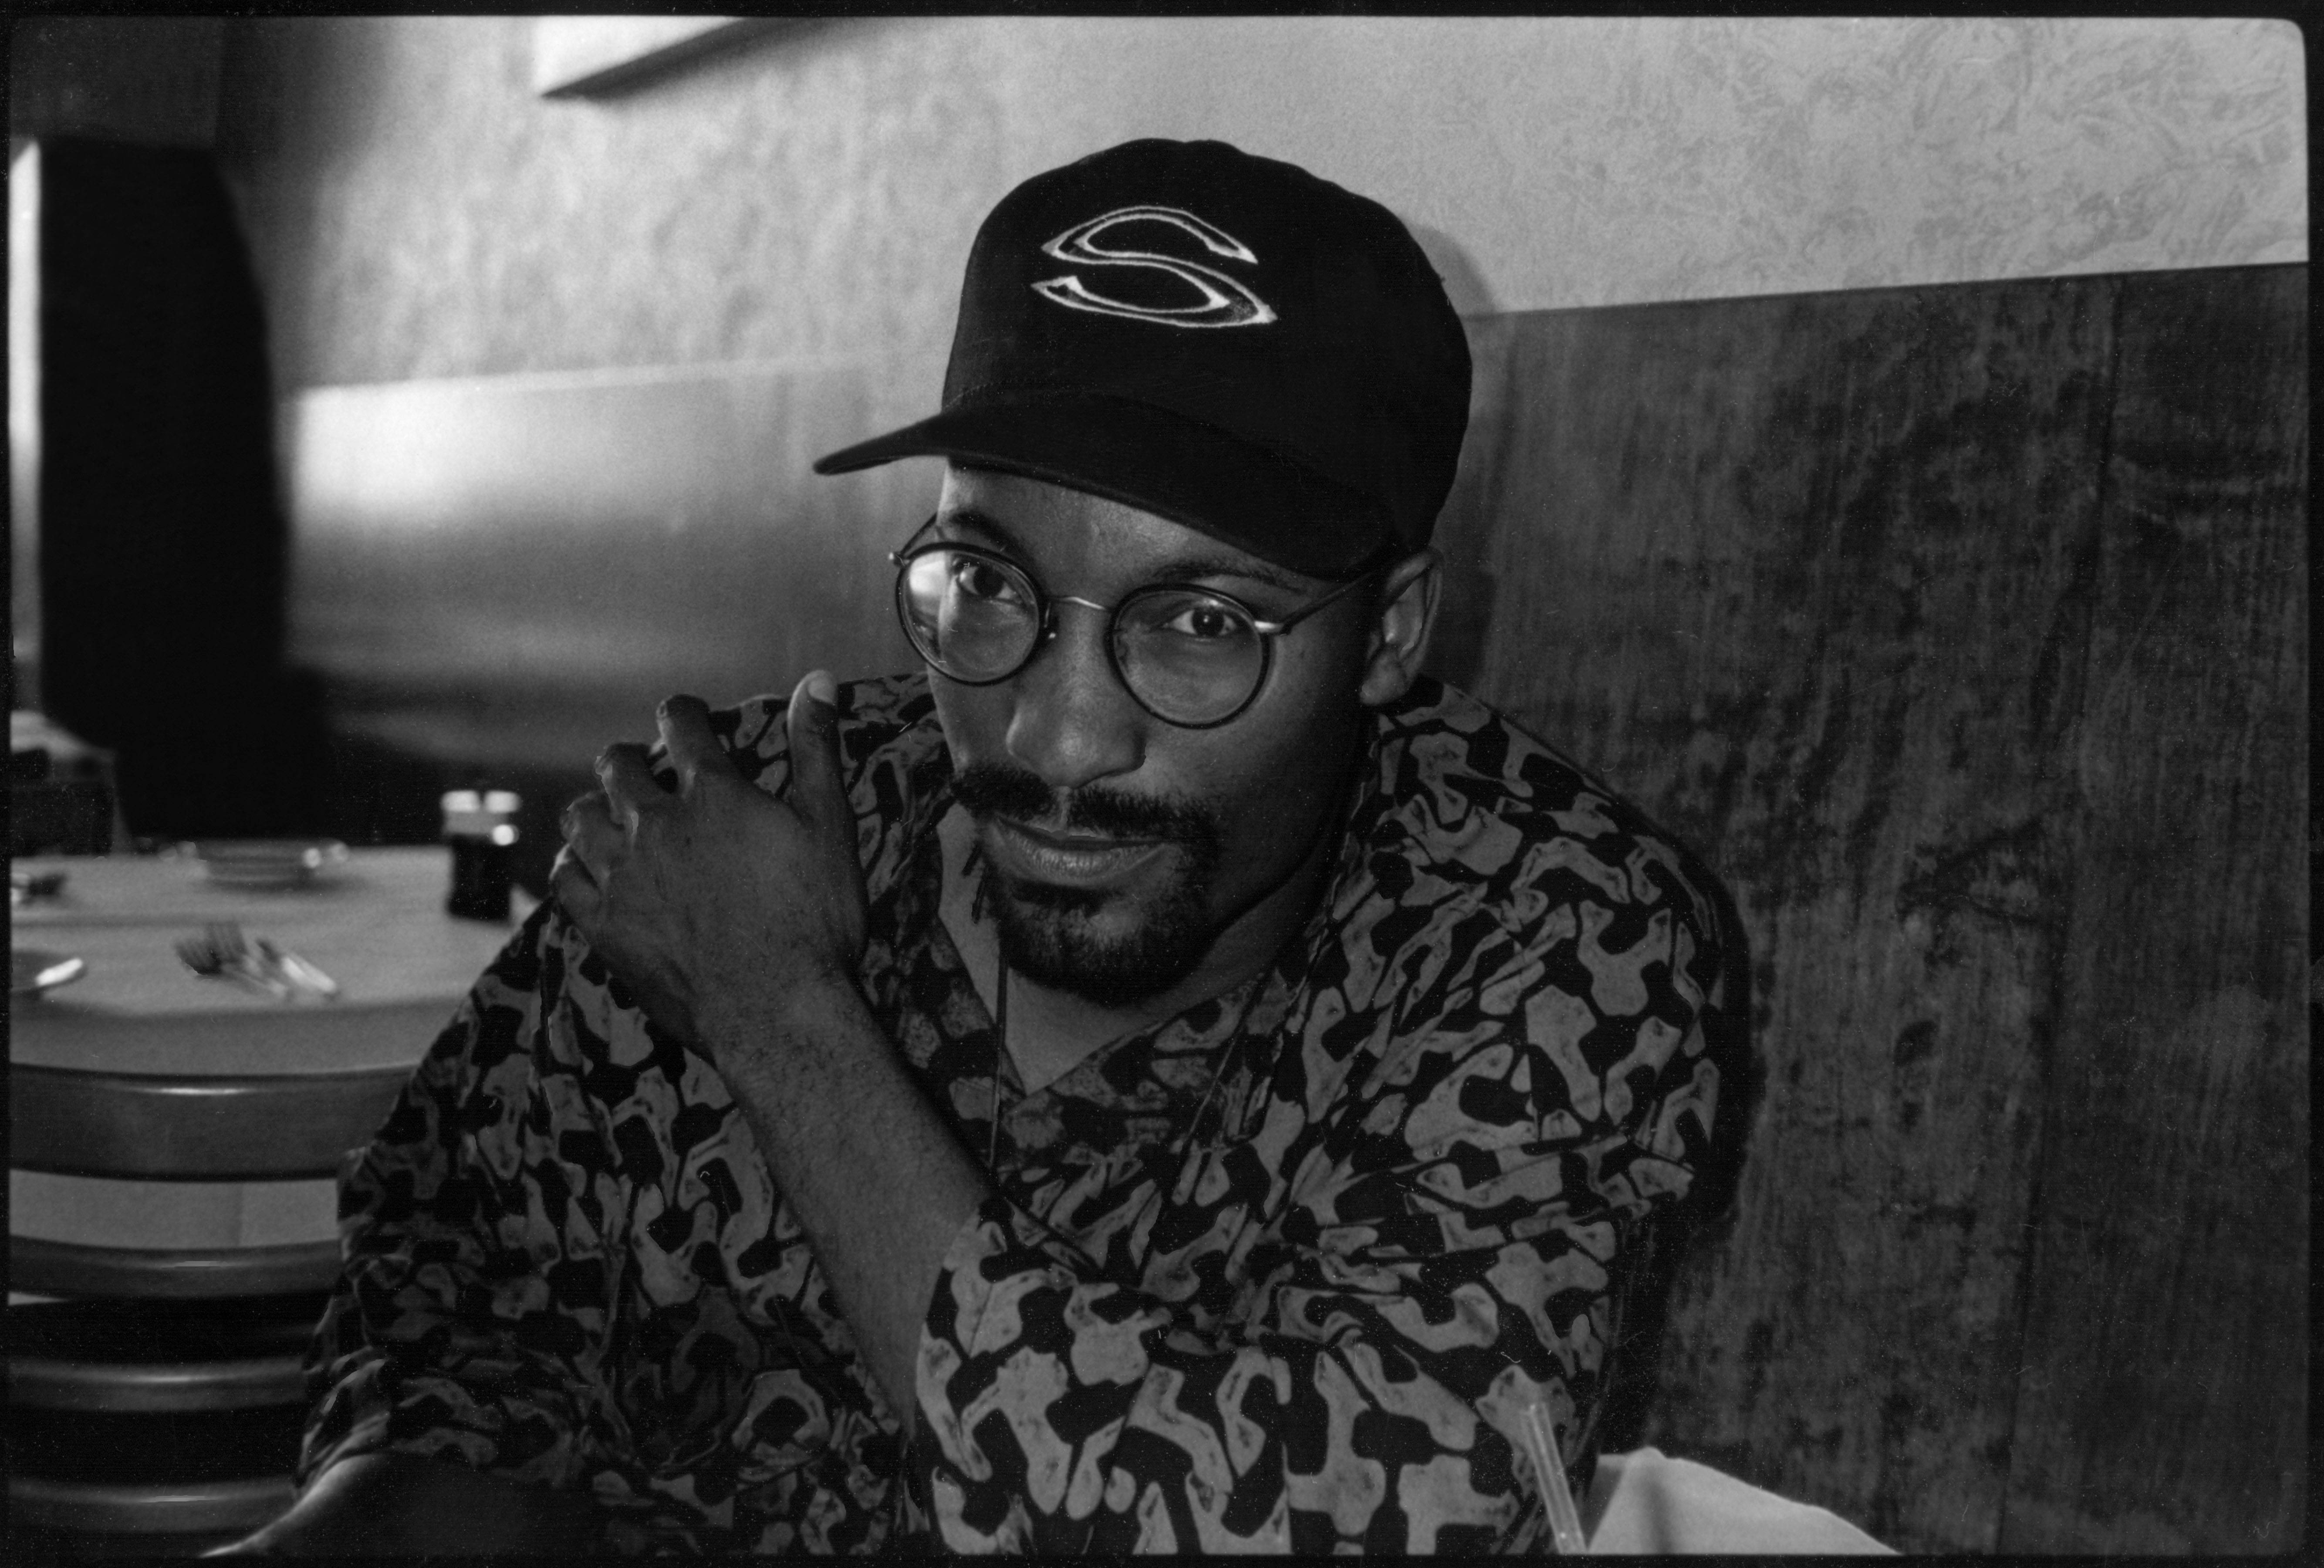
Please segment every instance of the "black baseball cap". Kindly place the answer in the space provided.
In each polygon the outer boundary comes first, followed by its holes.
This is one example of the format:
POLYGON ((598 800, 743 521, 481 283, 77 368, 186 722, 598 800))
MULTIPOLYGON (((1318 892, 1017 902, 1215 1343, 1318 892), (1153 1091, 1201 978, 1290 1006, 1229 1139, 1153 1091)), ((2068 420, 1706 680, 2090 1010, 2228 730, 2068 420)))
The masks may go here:
POLYGON ((1136 140, 1029 179, 1005 197, 982 225, 969 258, 939 413, 819 459, 816 473, 845 473, 912 456, 941 456, 1115 499, 1185 524, 1279 565, 1320 576, 1343 574, 1393 542, 1409 550, 1425 545, 1452 479, 1467 423, 1471 361, 1462 325, 1425 253, 1388 208, 1294 166, 1213 141, 1136 140))

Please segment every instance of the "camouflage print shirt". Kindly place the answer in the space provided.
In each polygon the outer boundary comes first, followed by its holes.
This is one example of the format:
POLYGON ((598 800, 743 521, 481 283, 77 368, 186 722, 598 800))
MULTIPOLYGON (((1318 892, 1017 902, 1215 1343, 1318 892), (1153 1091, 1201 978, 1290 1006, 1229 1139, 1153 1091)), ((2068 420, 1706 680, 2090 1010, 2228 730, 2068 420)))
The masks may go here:
MULTIPOLYGON (((722 1080, 641 1017, 579 934, 545 906, 480 978, 342 1185, 345 1269, 309 1362, 315 1396, 301 1472, 367 1451, 424 1454, 595 1498, 615 1551, 864 1550, 913 1544, 1058 1552, 1546 1548, 1546 1525, 1522 1423, 1539 1405, 1578 1487, 1588 1480, 1625 1278, 1643 1220, 1686 1193, 1704 1162, 1720 1083, 1704 1026, 1721 1006, 1716 916, 1674 848, 1576 769, 1478 702, 1428 680, 1378 718, 1369 761, 1351 796, 1327 897, 1268 970, 1227 994, 1108 1044, 1041 1092, 1026 1094, 937 914, 950 764, 923 676, 844 687, 841 741, 872 905, 861 988, 933 1105, 973 1152, 996 1148, 993 1196, 954 1240, 926 1313, 908 1446, 722 1080)), ((715 721, 741 765, 770 790, 788 779, 781 702, 761 698, 715 721)))

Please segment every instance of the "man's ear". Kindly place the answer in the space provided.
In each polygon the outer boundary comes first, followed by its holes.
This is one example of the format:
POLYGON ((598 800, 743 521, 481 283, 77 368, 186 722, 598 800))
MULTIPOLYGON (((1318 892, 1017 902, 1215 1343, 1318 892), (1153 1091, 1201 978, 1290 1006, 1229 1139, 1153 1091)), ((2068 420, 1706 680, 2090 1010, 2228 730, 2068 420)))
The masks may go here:
POLYGON ((1367 657, 1359 695, 1365 706, 1379 707, 1404 695, 1417 676, 1437 612, 1442 578, 1440 554, 1431 547, 1402 558, 1386 571, 1370 632, 1367 657))

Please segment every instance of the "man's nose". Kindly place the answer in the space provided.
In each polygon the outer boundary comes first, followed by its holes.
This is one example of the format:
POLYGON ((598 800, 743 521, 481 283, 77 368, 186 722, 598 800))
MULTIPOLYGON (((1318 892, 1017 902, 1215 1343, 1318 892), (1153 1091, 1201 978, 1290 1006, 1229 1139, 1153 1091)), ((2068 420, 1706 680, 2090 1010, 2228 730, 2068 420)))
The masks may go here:
POLYGON ((1142 762, 1147 716, 1117 677, 1106 648, 1108 616, 1072 605, 1060 605, 1057 634, 1044 644, 1011 683, 1015 701, 1006 741, 1010 756, 1055 789, 1069 791, 1097 780, 1134 772, 1142 762))

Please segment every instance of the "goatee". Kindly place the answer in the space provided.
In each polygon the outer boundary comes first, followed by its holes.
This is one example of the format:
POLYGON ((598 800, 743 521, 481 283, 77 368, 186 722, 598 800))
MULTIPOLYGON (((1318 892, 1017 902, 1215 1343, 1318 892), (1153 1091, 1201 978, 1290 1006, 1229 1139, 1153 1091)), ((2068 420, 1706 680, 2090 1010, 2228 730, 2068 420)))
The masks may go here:
POLYGON ((978 907, 993 918, 1003 959, 1012 971, 1038 984, 1110 1008, 1134 1004, 1167 991, 1195 969, 1215 940, 1209 899, 1221 853, 1222 833, 1213 816, 1193 803, 1131 796, 1100 786, 1055 792, 1028 772, 989 763, 964 768, 954 779, 954 797, 982 826, 996 815, 1065 832, 1091 833, 1166 844, 1167 875, 1158 887, 1141 892, 1091 890, 1027 881, 1001 872, 979 853, 971 859, 979 870, 978 907))

